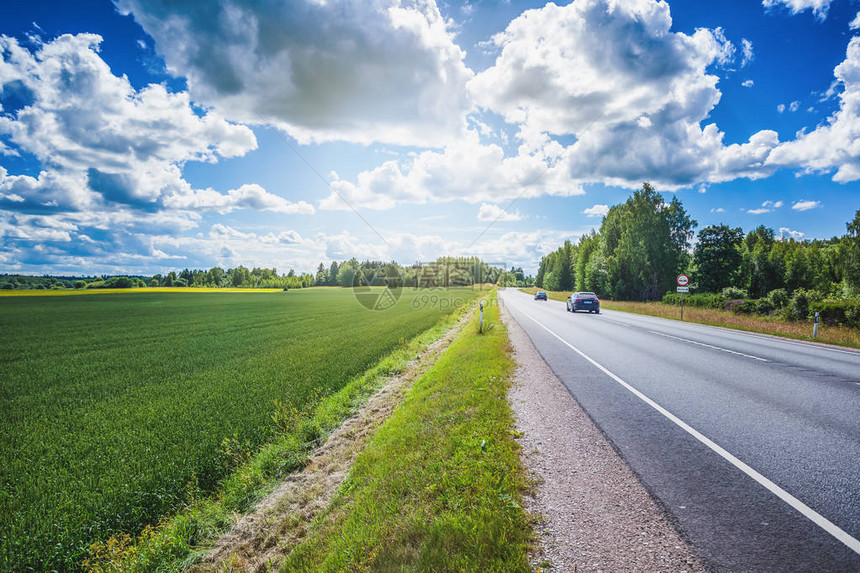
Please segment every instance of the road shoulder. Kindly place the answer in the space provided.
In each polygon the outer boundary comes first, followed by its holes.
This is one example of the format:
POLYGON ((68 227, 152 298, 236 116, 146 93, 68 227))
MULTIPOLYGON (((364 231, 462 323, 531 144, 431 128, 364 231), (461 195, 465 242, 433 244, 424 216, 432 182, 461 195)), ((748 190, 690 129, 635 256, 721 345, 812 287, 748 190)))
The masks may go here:
POLYGON ((532 496, 526 498, 526 510, 542 518, 536 533, 542 545, 533 558, 534 563, 550 571, 645 571, 699 572, 704 570, 689 547, 636 477, 550 369, 519 324, 503 308, 503 314, 518 367, 508 398, 514 411, 525 465, 538 484, 532 496))

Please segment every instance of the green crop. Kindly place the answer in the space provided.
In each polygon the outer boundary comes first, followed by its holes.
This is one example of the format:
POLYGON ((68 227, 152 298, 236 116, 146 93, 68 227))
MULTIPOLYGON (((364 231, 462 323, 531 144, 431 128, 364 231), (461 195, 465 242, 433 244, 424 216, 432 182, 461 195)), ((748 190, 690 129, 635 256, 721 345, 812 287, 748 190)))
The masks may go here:
POLYGON ((385 311, 368 311, 345 289, 313 289, 265 294, 213 294, 136 293, 84 295, 73 297, 24 297, 0 299, 0 570, 65 570, 77 568, 92 542, 118 532, 136 533, 210 491, 244 458, 270 440, 278 430, 272 415, 285 404, 303 408, 338 389, 408 339, 425 330, 453 310, 452 300, 467 301, 479 293, 464 289, 430 300, 425 293, 405 292, 396 306, 385 311))

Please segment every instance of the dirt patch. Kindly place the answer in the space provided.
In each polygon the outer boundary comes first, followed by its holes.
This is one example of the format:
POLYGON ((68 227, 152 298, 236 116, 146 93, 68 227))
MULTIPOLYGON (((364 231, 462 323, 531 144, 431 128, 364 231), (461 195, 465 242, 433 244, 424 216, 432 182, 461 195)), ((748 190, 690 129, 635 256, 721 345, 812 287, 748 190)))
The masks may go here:
POLYGON ((328 505, 348 474, 358 453, 362 450, 381 424, 385 422, 399 405, 415 381, 432 366, 473 315, 469 311, 448 333, 430 345, 401 374, 391 378, 350 418, 331 434, 325 443, 310 454, 308 465, 301 471, 288 477, 268 496, 257 505, 254 511, 241 517, 231 531, 220 538, 206 557, 189 569, 193 572, 199 573, 230 570, 253 571, 266 571, 272 568, 298 543, 305 537, 315 517, 328 505))
POLYGON ((518 366, 509 399, 515 414, 526 467, 537 483, 534 494, 525 500, 525 508, 540 518, 536 533, 542 545, 532 559, 534 566, 551 571, 701 572, 705 570, 664 513, 545 362, 523 330, 503 307, 502 311, 518 366))

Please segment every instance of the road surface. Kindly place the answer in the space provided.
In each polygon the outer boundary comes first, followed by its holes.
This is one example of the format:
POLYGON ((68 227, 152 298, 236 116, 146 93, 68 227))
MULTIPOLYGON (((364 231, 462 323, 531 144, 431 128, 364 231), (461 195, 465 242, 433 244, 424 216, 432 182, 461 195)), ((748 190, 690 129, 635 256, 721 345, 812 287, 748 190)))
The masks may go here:
POLYGON ((639 315, 603 310, 600 315, 566 312, 564 302, 537 300, 512 288, 499 292, 501 302, 527 333, 545 360, 654 496, 662 504, 708 568, 715 571, 860 571, 860 352, 639 315))

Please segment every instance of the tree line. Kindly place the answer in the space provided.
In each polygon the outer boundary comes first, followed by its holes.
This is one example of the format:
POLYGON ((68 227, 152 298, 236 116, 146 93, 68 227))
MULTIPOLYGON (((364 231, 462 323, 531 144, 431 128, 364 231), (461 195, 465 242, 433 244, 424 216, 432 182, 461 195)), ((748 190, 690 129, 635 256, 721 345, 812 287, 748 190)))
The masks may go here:
POLYGON ((186 269, 147 276, 43 277, 20 275, 0 275, 0 289, 82 289, 155 287, 254 288, 276 288, 288 290, 316 286, 389 286, 393 288, 413 286, 418 288, 451 287, 490 283, 506 286, 527 286, 533 284, 533 278, 526 275, 521 267, 513 267, 509 270, 490 265, 476 257, 442 257, 429 263, 417 263, 405 266, 392 262, 350 259, 342 262, 334 261, 328 265, 320 263, 315 273, 296 273, 292 268, 285 274, 279 274, 276 268, 247 268, 241 265, 234 268, 186 269))
POLYGON ((668 203, 647 183, 623 203, 610 208, 599 229, 584 236, 575 244, 567 241, 555 251, 541 258, 535 285, 548 290, 596 292, 599 296, 619 300, 675 302, 675 279, 680 272, 690 275, 692 292, 700 293, 687 298, 689 303, 720 307, 732 300, 741 301, 736 307, 746 311, 770 314, 784 308, 792 308, 793 299, 804 300, 796 305, 795 318, 805 318, 803 309, 812 310, 815 302, 850 301, 849 308, 860 307, 856 301, 860 296, 860 209, 846 226, 847 234, 829 239, 801 240, 779 238, 773 230, 762 225, 749 232, 725 225, 709 225, 694 233, 698 223, 690 217, 676 196, 668 203), (758 304, 744 301, 767 301, 758 304))

